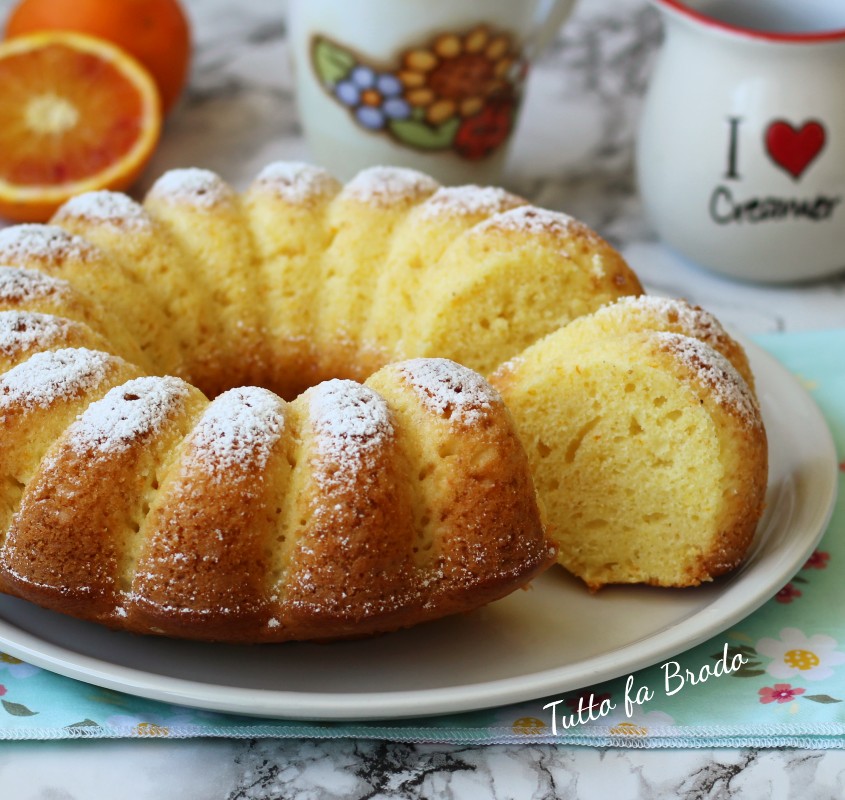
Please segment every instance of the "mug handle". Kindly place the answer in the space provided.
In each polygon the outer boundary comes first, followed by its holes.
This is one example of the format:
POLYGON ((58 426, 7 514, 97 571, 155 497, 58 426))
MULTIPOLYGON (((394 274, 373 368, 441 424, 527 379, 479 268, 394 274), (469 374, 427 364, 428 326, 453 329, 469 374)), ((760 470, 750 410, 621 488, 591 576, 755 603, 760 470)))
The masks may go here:
POLYGON ((527 45, 526 49, 529 61, 537 57, 553 40, 564 22, 570 14, 576 0, 541 0, 538 4, 533 27, 535 33, 531 42, 527 45))

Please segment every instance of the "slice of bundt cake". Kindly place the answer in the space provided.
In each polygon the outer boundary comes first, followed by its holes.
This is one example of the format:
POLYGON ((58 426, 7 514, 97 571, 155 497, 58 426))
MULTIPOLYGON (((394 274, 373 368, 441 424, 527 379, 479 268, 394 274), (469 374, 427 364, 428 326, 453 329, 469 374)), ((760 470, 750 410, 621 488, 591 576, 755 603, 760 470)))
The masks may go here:
POLYGON ((266 379, 264 383, 283 397, 292 399, 327 376, 322 375, 315 333, 322 295, 320 281, 322 255, 334 235, 327 221, 328 208, 341 186, 328 172, 315 166, 297 162, 275 162, 262 170, 246 193, 244 200, 255 249, 260 292, 270 310, 263 321, 266 379))
POLYGON ((624 295, 641 294, 639 281, 618 253, 588 227, 566 215, 529 206, 522 206, 495 215, 465 232, 450 245, 435 268, 427 273, 427 293, 415 316, 407 321, 400 347, 407 353, 446 356, 487 374, 545 334, 624 295))
POLYGON ((746 353, 740 344, 731 336, 711 313, 682 299, 661 297, 652 295, 622 297, 590 314, 585 315, 573 321, 567 326, 566 341, 570 347, 594 340, 598 336, 603 337, 617 334, 648 331, 660 331, 682 334, 702 341, 723 355, 741 375, 750 389, 754 391, 754 379, 746 353))
POLYGON ((125 270, 104 252, 86 239, 70 234, 60 227, 53 225, 25 224, 0 230, 0 265, 36 270, 71 284, 76 291, 106 308, 126 326, 142 352, 140 365, 166 372, 178 371, 183 360, 176 343, 170 335, 162 335, 169 330, 165 311, 156 301, 148 281, 143 281, 125 270))
POLYGON ((746 553, 763 508, 767 479, 767 441, 758 406, 747 384, 727 359, 701 340, 670 332, 607 333, 599 320, 593 324, 593 337, 586 337, 583 325, 571 334, 569 326, 541 340, 492 376, 513 415, 530 460, 537 489, 548 515, 549 534, 559 547, 559 562, 594 589, 608 583, 647 583, 660 586, 692 586, 736 568, 746 553))
POLYGON ((395 238, 374 290, 370 314, 362 336, 368 342, 394 342, 402 350, 406 325, 418 315, 432 289, 432 277, 438 275, 438 266, 444 253, 460 235, 495 215, 527 203, 522 199, 499 188, 472 186, 441 187, 433 194, 411 209, 396 231, 395 238))
MULTIPOLYGON (((104 395, 109 389, 139 375, 139 369, 117 357, 83 348, 72 348, 37 353, 0 376, 0 430, 3 436, 0 451, 0 471, 2 498, 0 505, 0 539, 5 540, 9 527, 18 511, 23 493, 43 468, 42 460, 53 443, 81 412, 93 401, 104 395)), ((72 502, 63 510, 66 536, 68 527, 73 533, 77 515, 82 511, 72 502)), ((30 580, 30 566, 44 565, 43 555, 33 564, 20 561, 17 568, 30 580)), ((9 591, 8 581, 11 577, 4 569, 0 569, 0 590, 9 591)), ((59 562, 47 566, 61 579, 63 566, 59 562)), ((45 543, 36 538, 33 545, 36 550, 45 543)), ((76 538, 71 534, 68 544, 73 547, 76 538)))
POLYGON ((180 356, 174 370, 187 380, 209 387, 217 380, 222 370, 220 363, 208 363, 208 358, 218 349, 207 346, 219 327, 212 305, 205 275, 191 259, 186 259, 168 227, 152 217, 142 206, 123 194, 106 191, 98 191, 81 195, 65 203, 55 216, 53 222, 70 233, 84 239, 98 248, 136 282, 143 284, 152 297, 152 303, 162 310, 167 326, 167 334, 176 344, 180 356))
MULTIPOLYGON (((229 387, 259 381, 263 379, 262 322, 269 310, 260 291, 261 284, 255 265, 254 249, 241 197, 216 174, 208 170, 189 168, 168 171, 155 182, 144 200, 144 208, 171 236, 179 255, 172 267, 197 276, 196 287, 189 296, 194 305, 207 304, 211 320, 207 338, 200 342, 201 352, 205 352, 208 369, 217 373, 211 385, 199 384, 208 393, 214 395, 229 387)), ((157 280, 153 273, 147 280, 157 280)))
POLYGON ((112 315, 95 301, 75 289, 66 281, 52 277, 40 271, 0 266, 0 309, 25 313, 42 313, 48 316, 79 322, 100 335, 109 343, 109 349, 131 362, 142 365, 147 364, 146 356, 122 324, 112 315))

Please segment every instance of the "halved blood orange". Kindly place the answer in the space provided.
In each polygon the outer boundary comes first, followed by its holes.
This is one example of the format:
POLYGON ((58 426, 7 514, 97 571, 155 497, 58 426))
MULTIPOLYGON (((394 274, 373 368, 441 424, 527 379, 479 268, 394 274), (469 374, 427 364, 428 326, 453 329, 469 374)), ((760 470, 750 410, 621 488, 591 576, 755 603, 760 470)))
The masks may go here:
POLYGON ((45 221, 67 198, 84 191, 103 188, 123 189, 131 185, 151 157, 161 132, 161 111, 156 85, 148 72, 135 59, 113 44, 83 34, 49 31, 11 39, 0 44, 0 215, 19 221, 45 221))

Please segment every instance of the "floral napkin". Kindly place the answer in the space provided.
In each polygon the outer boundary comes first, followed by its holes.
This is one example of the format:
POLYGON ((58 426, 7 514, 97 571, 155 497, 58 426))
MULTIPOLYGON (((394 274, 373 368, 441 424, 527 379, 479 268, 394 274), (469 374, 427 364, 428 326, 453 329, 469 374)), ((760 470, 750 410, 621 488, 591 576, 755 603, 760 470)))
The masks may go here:
POLYGON ((757 340, 785 364, 809 390, 831 426, 840 460, 840 492, 834 515, 823 540, 796 575, 765 606, 730 629, 699 646, 648 669, 579 691, 494 709, 431 718, 361 723, 327 723, 261 719, 208 712, 150 701, 65 678, 0 653, 0 739, 36 739, 130 737, 355 737, 417 742, 468 743, 542 742, 605 746, 650 747, 783 746, 809 748, 844 748, 845 740, 845 583, 841 578, 845 558, 845 357, 844 330, 764 336, 757 340))

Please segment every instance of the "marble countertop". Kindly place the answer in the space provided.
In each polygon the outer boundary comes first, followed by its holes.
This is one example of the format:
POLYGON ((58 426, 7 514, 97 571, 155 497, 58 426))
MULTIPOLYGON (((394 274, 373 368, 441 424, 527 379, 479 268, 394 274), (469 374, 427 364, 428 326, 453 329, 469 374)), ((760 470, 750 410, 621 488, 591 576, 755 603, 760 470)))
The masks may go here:
MULTIPOLYGON (((0 796, 22 800, 149 799, 170 796, 201 798, 489 798, 608 797, 669 798, 788 797, 800 790, 805 797, 829 798, 845 796, 845 754, 841 751, 753 750, 646 751, 536 746, 453 747, 360 741, 210 740, 176 741, 3 742, 0 746, 0 796)), ((845 326, 845 275, 801 287, 765 287, 734 283, 703 271, 662 247, 642 215, 634 181, 632 150, 639 108, 661 32, 657 16, 644 0, 581 0, 574 15, 531 75, 523 114, 504 184, 538 204, 564 210, 590 224, 619 247, 650 291, 685 297, 706 307, 735 329, 747 334, 845 326)), ((163 141, 137 191, 141 192, 166 168, 193 165, 213 169, 242 189, 266 162, 277 159, 309 159, 300 131, 285 38, 284 4, 278 0, 187 0, 197 45, 190 85, 182 104, 168 120, 163 141)), ((0 15, 12 5, 11 0, 0 0, 0 15)))

